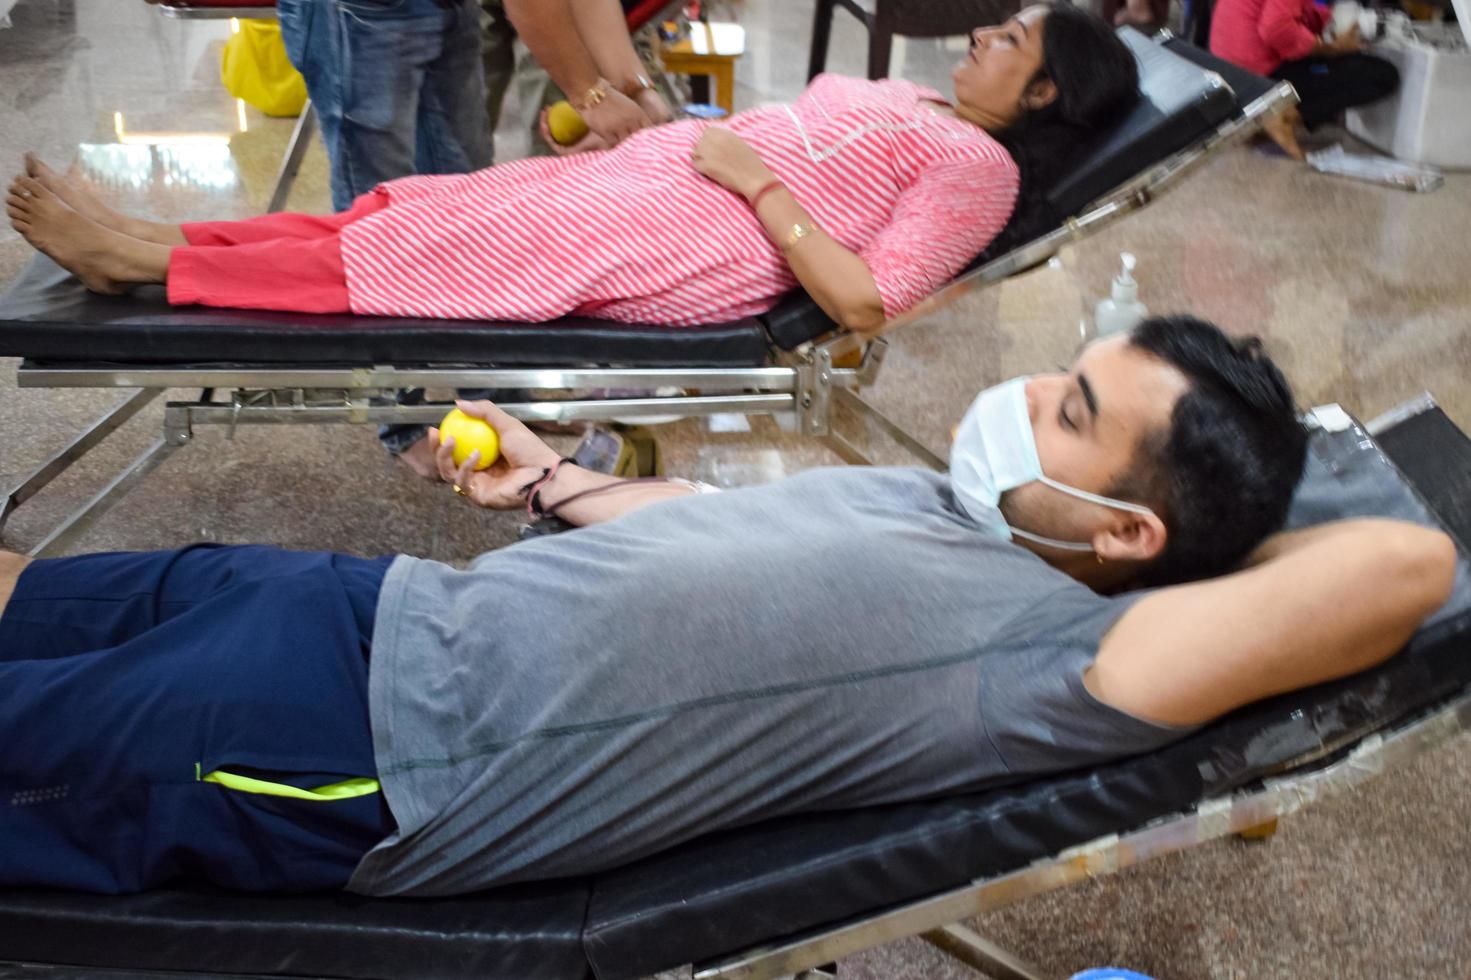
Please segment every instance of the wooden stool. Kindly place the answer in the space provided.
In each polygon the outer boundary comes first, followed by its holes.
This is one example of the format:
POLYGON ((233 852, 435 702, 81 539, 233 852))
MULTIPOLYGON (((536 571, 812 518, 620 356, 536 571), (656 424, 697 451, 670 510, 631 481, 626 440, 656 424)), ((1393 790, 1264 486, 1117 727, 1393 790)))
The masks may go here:
MULTIPOLYGON (((665 69, 669 72, 710 78, 714 83, 716 91, 714 103, 730 113, 734 113, 734 77, 735 63, 743 53, 743 46, 732 54, 697 54, 690 38, 684 38, 661 49, 661 58, 665 69)), ((715 49, 714 38, 708 25, 700 23, 691 24, 691 30, 704 32, 704 49, 712 53, 715 49)))

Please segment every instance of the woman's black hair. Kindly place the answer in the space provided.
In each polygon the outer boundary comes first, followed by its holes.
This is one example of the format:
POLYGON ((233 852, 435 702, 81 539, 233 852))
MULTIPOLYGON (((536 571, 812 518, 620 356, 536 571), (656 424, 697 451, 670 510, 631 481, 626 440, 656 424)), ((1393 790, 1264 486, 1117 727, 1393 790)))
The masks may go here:
POLYGON ((1043 62, 1032 82, 1049 78, 1057 90, 1055 99, 1042 108, 1026 112, 1006 130, 995 135, 1020 167, 1020 193, 1010 221, 985 253, 993 257, 1052 228, 1066 215, 1054 214, 1045 194, 1095 137, 1126 114, 1138 100, 1138 68, 1133 54, 1102 19, 1064 0, 1042 3, 1048 11, 1043 28, 1043 62))

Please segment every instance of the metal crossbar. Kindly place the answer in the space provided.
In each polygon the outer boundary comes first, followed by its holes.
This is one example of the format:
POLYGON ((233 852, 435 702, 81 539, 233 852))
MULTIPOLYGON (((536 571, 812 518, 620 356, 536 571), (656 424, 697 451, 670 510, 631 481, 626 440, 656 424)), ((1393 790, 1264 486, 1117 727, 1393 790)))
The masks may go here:
MULTIPOLYGON (((197 425, 306 424, 343 423, 434 423, 448 410, 445 404, 400 405, 392 397, 402 388, 634 389, 650 393, 612 398, 508 402, 499 407, 520 419, 563 423, 587 420, 632 419, 677 415, 797 413, 815 400, 802 386, 817 383, 811 352, 788 365, 748 368, 631 369, 625 368, 456 368, 219 366, 208 367, 85 365, 59 366, 23 363, 17 373, 18 387, 77 388, 135 388, 133 393, 19 483, 0 506, 0 528, 14 511, 150 402, 170 388, 203 388, 199 400, 167 402, 164 412, 163 435, 108 484, 29 550, 33 558, 54 554, 71 545, 146 474, 190 441, 197 425), (651 393, 661 387, 698 393, 662 396, 651 393)), ((823 386, 855 386, 867 369, 828 369, 823 386)))

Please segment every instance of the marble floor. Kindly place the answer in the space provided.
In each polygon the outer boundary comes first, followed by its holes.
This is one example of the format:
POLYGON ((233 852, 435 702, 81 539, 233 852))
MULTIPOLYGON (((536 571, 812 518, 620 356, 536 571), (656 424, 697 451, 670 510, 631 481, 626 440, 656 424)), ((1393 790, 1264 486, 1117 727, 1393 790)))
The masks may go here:
MULTIPOLYGON (((1152 208, 1064 252, 1060 260, 897 332, 872 401, 935 448, 977 390, 999 379, 1066 361, 1083 335, 1080 321, 1107 289, 1120 249, 1138 255, 1141 297, 1155 312, 1189 311, 1264 337, 1308 405, 1334 400, 1366 419, 1426 390, 1463 426, 1471 426, 1471 251, 1471 174, 1451 174, 1434 194, 1417 195, 1317 175, 1280 157, 1243 147, 1227 151, 1152 208)), ((1351 796, 1312 806, 1266 843, 1217 842, 984 917, 974 927, 1059 976, 1109 962, 1166 978, 1436 978, 1471 974, 1471 832, 1464 817, 1471 744, 1462 737, 1351 796)), ((263 209, 293 123, 236 104, 219 85, 219 58, 227 23, 170 20, 138 0, 20 0, 0 38, 0 159, 15 167, 27 148, 86 179, 127 207, 163 220, 251 215, 263 209)), ((444 488, 418 480, 385 459, 368 427, 203 430, 91 530, 79 550, 165 547, 197 540, 252 541, 371 554, 397 550, 458 562, 513 538, 516 521, 467 509, 444 488)), ((682 421, 659 430, 669 470, 738 485, 838 460, 765 422, 716 432, 704 422, 682 421)), ((0 360, 0 481, 16 480, 119 398, 115 392, 17 389, 14 361, 0 360)), ((750 49, 737 68, 737 107, 796 96, 804 79, 811 4, 786 0, 743 0, 750 49)), ((161 413, 156 403, 17 515, 5 529, 5 547, 24 550, 155 436, 161 413)), ((959 978, 975 974, 908 940, 845 960, 842 975, 855 978, 959 978)), ((896 54, 894 73, 943 88, 958 51, 942 42, 909 41, 896 54)), ((324 154, 314 146, 288 205, 295 210, 328 210, 324 154)), ((861 75, 865 40, 850 18, 838 16, 829 68, 861 75)), ((7 227, 0 231, 0 287, 29 262, 30 248, 7 227)), ((523 132, 508 121, 496 138, 502 159, 526 145, 523 132)))

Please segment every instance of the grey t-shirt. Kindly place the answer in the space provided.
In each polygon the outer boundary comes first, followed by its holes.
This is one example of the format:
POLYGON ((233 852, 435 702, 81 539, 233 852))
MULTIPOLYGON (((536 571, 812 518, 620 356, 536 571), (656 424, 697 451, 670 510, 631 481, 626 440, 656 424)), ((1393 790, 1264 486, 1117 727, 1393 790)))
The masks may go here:
POLYGON ((380 596, 370 671, 370 701, 379 779, 400 829, 363 858, 348 888, 368 894, 449 895, 518 880, 580 874, 621 864, 703 833, 785 813, 854 807, 959 792, 1146 751, 1183 734, 1103 706, 1081 681, 1102 637, 1130 600, 1103 598, 958 512, 944 476, 908 469, 837 468, 809 472, 768 486, 664 501, 616 521, 491 552, 461 571, 437 562, 399 557, 389 570, 380 596))

